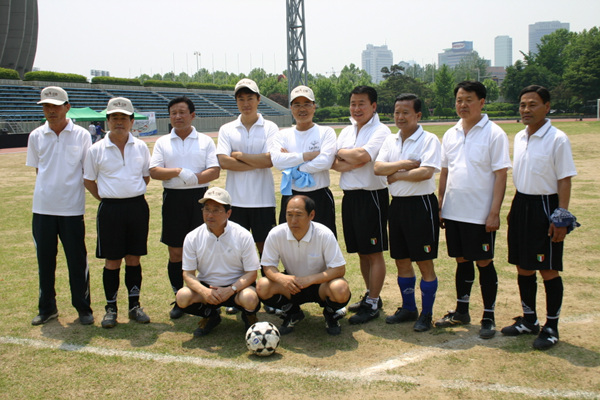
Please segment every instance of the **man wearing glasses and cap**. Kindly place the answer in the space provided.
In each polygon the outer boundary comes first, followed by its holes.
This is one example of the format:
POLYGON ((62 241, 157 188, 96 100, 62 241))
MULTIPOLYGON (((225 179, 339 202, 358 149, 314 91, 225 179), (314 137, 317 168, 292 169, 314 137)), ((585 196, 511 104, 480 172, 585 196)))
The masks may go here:
POLYGON ((134 111, 131 101, 126 98, 119 97, 109 100, 106 113, 109 131, 104 139, 94 144, 89 150, 85 161, 84 176, 84 185, 93 196, 100 201, 97 217, 97 244, 96 257, 105 259, 105 266, 103 272, 103 283, 107 302, 105 315, 102 322, 102 328, 111 328, 117 325, 117 296, 120 280, 120 265, 125 258, 125 283, 128 291, 129 307, 129 318, 140 323, 149 323, 150 319, 140 306, 139 297, 142 280, 140 257, 147 254, 147 243, 149 220, 149 209, 144 196, 150 178, 149 169, 150 154, 146 144, 131 134, 134 118, 134 111))
POLYGON ((329 188, 330 180, 329 170, 334 161, 336 150, 336 133, 331 127, 319 126, 312 121, 316 110, 315 97, 312 89, 306 86, 298 86, 291 92, 290 101, 290 107, 296 123, 295 127, 282 130, 276 134, 271 151, 271 158, 274 166, 278 169, 283 171, 281 190, 282 195, 279 219, 280 224, 286 222, 286 203, 293 194, 303 194, 314 200, 316 207, 314 221, 321 223, 326 226, 337 236, 335 221, 335 201, 329 188))
POLYGON ((204 224, 187 234, 184 240, 182 266, 185 286, 178 291, 176 296, 177 304, 184 312, 202 317, 197 328, 193 333, 195 337, 205 336, 221 322, 220 306, 235 307, 242 310, 242 318, 246 329, 257 321, 256 313, 261 306, 254 286, 260 266, 252 236, 248 230, 228 219, 232 213, 231 207, 232 199, 227 191, 218 187, 213 187, 207 190, 200 202, 203 206, 204 224))
POLYGON ((39 313, 32 321, 32 325, 41 325, 58 316, 55 289, 55 278, 57 247, 57 236, 60 240, 65 252, 69 274, 72 304, 78 311, 80 323, 84 325, 92 324, 94 319, 90 303, 90 295, 89 272, 85 242, 85 228, 83 216, 85 209, 85 190, 83 184, 83 166, 87 152, 91 145, 90 135, 85 129, 75 124, 66 116, 70 106, 66 91, 59 87, 50 86, 41 91, 41 101, 37 104, 42 104, 46 123, 30 133, 28 141, 26 165, 36 168, 37 174, 33 198, 33 216, 32 227, 38 262, 39 278, 39 313))

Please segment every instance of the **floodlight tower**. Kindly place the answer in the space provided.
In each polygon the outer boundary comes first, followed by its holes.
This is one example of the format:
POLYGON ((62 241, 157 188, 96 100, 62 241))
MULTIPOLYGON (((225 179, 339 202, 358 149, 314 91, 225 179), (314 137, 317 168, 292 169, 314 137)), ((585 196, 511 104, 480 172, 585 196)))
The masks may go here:
POLYGON ((287 20, 287 63, 288 67, 287 71, 288 85, 288 98, 293 88, 301 84, 306 85, 307 81, 306 46, 305 28, 304 7, 304 0, 286 0, 287 20))

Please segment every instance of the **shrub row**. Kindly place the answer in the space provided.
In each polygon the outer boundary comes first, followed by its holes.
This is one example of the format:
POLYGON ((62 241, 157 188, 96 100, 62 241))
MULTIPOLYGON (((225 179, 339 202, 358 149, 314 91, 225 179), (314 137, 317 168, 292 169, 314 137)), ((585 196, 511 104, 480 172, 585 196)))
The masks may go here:
POLYGON ((97 84, 118 85, 141 86, 141 82, 137 79, 122 78, 114 77, 100 76, 92 78, 92 84, 97 84))
POLYGON ((12 69, 4 68, 0 68, 0 79, 11 79, 18 80, 21 78, 20 77, 17 71, 12 69))
POLYGON ((24 81, 43 81, 66 82, 85 83, 89 83, 86 77, 82 75, 69 73, 61 73, 49 71, 33 71, 31 72, 27 72, 24 77, 24 81))

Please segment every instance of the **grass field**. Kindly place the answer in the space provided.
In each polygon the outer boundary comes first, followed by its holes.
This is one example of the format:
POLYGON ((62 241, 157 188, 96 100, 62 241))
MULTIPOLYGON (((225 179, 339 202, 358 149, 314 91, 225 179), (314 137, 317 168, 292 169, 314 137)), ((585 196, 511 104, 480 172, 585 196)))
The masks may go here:
MULTIPOLYGON (((152 212, 148 255, 142 258, 144 278, 140 302, 153 320, 148 326, 129 322, 122 311, 117 328, 104 330, 99 323, 103 315, 102 261, 94 258, 96 201, 88 195, 86 218, 93 307, 97 322, 92 326, 79 326, 76 312, 71 306, 64 255, 59 247, 56 291, 60 317, 46 325, 35 327, 29 323, 37 313, 37 266, 31 234, 31 201, 36 171, 25 166, 25 153, 0 154, 0 266, 0 303, 0 399, 69 399, 73 398, 184 399, 198 398, 307 399, 311 398, 352 399, 434 398, 447 399, 600 398, 600 233, 599 196, 600 122, 559 122, 555 124, 569 134, 579 175, 573 181, 571 209, 583 226, 567 236, 565 254, 565 292, 560 327, 561 343, 545 353, 531 349, 532 337, 496 337, 488 341, 478 338, 481 298, 477 284, 473 290, 471 309, 473 325, 450 330, 413 333, 412 324, 387 326, 383 320, 401 304, 395 278, 395 266, 386 253, 388 272, 383 292, 384 312, 380 319, 361 326, 351 326, 343 319, 341 337, 328 337, 319 307, 305 305, 307 317, 292 334, 284 337, 276 354, 263 359, 250 355, 245 348, 243 326, 239 316, 224 316, 222 324, 205 338, 195 339, 191 336, 198 318, 186 316, 174 322, 167 317, 173 298, 166 273, 167 248, 159 242, 161 182, 150 181, 147 197, 152 212)), ((495 262, 499 277, 496 321, 499 328, 512 322, 511 318, 521 314, 515 269, 507 264, 505 217, 515 188, 509 175, 495 262)), ((436 266, 440 284, 433 316, 437 318, 455 306, 454 262, 447 257, 444 242, 436 266)), ((356 255, 346 255, 347 276, 356 299, 364 291, 356 255)), ((542 324, 545 319, 544 288, 538 277, 538 311, 542 324)), ((341 194, 336 173, 332 173, 332 189, 340 207, 341 194)), ((502 123, 511 140, 522 124, 502 123)), ((448 126, 434 125, 425 128, 441 136, 448 126)), ((261 311, 258 318, 280 324, 278 319, 261 311)), ((123 283, 119 298, 122 305, 127 301, 123 283)), ((215 184, 224 187, 225 172, 215 184)))

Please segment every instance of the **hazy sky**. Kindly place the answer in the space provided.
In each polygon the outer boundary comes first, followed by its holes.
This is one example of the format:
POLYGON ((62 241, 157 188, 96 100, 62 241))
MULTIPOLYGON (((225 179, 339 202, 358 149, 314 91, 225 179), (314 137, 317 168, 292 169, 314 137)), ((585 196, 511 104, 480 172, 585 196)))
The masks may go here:
MULTIPOLYGON (((89 77, 91 69, 107 70, 115 77, 135 77, 142 73, 195 72, 198 65, 209 70, 226 70, 233 73, 248 72, 253 68, 263 68, 269 73, 281 73, 287 66, 286 19, 286 0, 112 0, 39 0, 39 31, 37 53, 33 66, 44 70, 78 73, 89 77)), ((519 51, 528 52, 528 25, 540 21, 557 20, 570 23, 571 31, 579 32, 600 25, 600 0, 495 0, 456 1, 438 0, 305 0, 305 12, 307 63, 309 72, 325 74, 336 73, 351 62, 361 68, 361 53, 367 44, 386 45, 393 51, 394 62, 413 60, 420 64, 437 63, 437 54, 450 47, 453 41, 473 40, 475 50, 494 65, 494 37, 508 34, 513 40, 513 62, 521 58, 519 51)))

